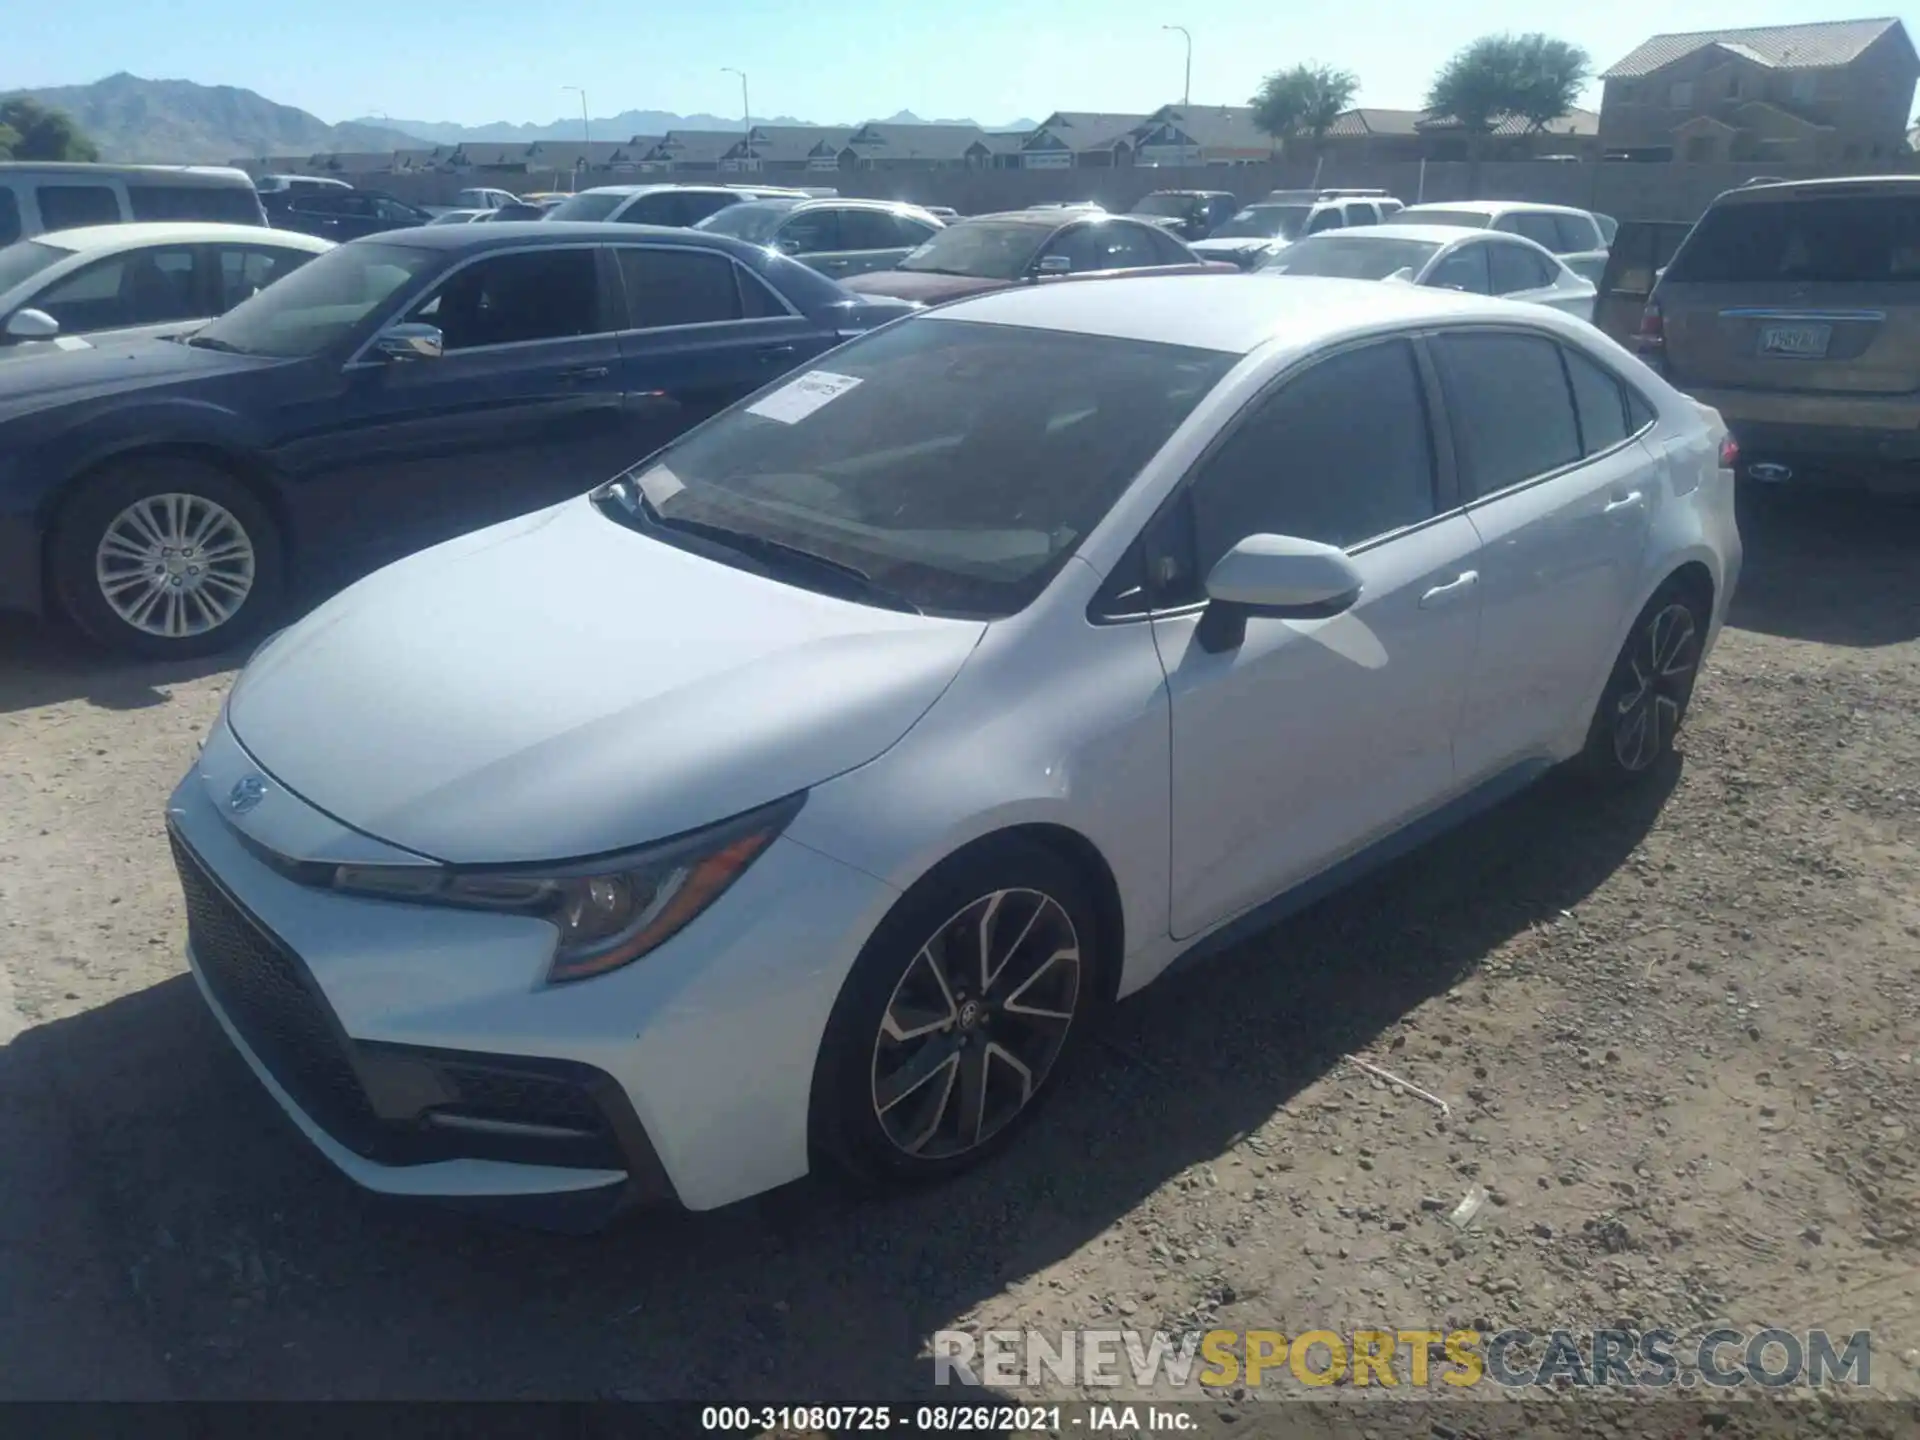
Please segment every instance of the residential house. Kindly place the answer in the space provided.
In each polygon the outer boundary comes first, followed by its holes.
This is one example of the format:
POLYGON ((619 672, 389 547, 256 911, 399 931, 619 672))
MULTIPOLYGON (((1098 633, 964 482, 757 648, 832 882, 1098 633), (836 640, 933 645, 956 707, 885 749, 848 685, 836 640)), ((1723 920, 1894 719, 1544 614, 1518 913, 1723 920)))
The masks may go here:
POLYGON ((1071 168, 1076 166, 1105 167, 1128 164, 1132 161, 1135 135, 1150 119, 1146 114, 1111 112, 1054 112, 1023 137, 1019 147, 1021 168, 1035 169, 1071 168))
POLYGON ((397 173, 416 173, 436 171, 451 168, 453 152, 458 148, 449 144, 425 148, 395 150, 392 157, 392 169, 397 173))
POLYGON ((1031 131, 1022 130, 983 131, 984 140, 991 154, 986 163, 989 169, 1022 169, 1022 148, 1031 131))
POLYGON ((840 155, 855 132, 855 127, 755 125, 750 136, 738 139, 719 164, 722 170, 762 173, 838 171, 840 155))
POLYGON ((1599 141, 1608 157, 1656 161, 1769 161, 1787 164, 1827 164, 1904 154, 1920 58, 1900 19, 1876 18, 1654 36, 1604 72, 1599 141))
POLYGON ((724 130, 668 130, 647 155, 645 169, 665 168, 676 172, 713 173, 720 170, 722 161, 740 144, 747 132, 741 128, 724 130), (664 166, 657 166, 652 162, 664 162, 664 166))
POLYGON ((317 173, 332 175, 358 175, 388 173, 393 169, 394 155, 392 151, 382 152, 320 152, 309 157, 304 168, 317 173))
POLYGON ((527 154, 529 147, 523 143, 504 144, 472 142, 464 142, 455 148, 449 159, 449 167, 458 173, 480 172, 491 174, 525 174, 527 170, 527 154))
POLYGON ((1132 133, 1133 163, 1142 165, 1211 166, 1246 164, 1272 160, 1278 148, 1274 139, 1258 129, 1251 107, 1184 105, 1165 105, 1151 114, 1132 133))
POLYGON ((993 168, 995 152, 984 131, 977 126, 963 125, 868 122, 855 130, 840 153, 840 166, 851 169, 993 168))

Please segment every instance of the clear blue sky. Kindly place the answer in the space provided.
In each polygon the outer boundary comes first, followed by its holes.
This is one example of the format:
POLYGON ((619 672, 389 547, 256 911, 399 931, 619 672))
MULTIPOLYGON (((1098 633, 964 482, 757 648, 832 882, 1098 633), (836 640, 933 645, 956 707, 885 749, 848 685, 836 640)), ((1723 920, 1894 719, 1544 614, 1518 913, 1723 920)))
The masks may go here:
POLYGON ((496 120, 543 121, 577 113, 578 98, 560 87, 584 85, 596 116, 636 108, 731 114, 739 109, 738 81, 722 65, 749 71, 753 113, 845 122, 910 108, 924 117, 968 116, 990 125, 1060 109, 1145 111, 1180 96, 1182 40, 1159 26, 1183 22, 1194 32, 1193 99, 1244 104, 1266 72, 1312 58, 1356 71, 1362 104, 1416 107, 1435 68, 1454 50, 1485 33, 1542 29, 1585 47, 1601 70, 1653 32, 1857 17, 1886 11, 1823 0, 1616 0, 1546 6, 1538 0, 1329 0, 1303 4, 1274 0, 1048 0, 714 0, 649 5, 628 0, 461 0, 432 6, 365 0, 238 7, 229 0, 90 0, 70 5, 11 5, 0 55, 0 89, 90 82, 115 71, 242 86, 334 121, 375 114, 475 124, 496 120))

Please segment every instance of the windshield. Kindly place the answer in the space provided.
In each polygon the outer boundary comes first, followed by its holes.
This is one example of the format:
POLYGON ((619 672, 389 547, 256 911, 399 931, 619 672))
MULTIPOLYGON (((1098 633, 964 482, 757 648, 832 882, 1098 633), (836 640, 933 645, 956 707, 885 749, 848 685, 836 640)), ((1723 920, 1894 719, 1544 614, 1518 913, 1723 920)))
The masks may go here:
POLYGON ((875 590, 926 613, 994 617, 1015 613, 1036 597, 1205 393, 1234 365, 1237 355, 1081 333, 918 318, 874 332, 826 356, 825 366, 778 384, 678 440, 651 466, 603 491, 602 509, 637 528, 727 530, 813 555, 866 578, 875 590))
POLYGON ((1434 242, 1327 234, 1303 239, 1270 258, 1260 269, 1265 273, 1370 280, 1383 280, 1404 269, 1409 272, 1409 278, 1416 277, 1440 247, 1434 242))
POLYGON ((1043 242, 1053 231, 1053 223, 970 221, 945 229, 900 261, 899 270, 951 274, 988 279, 1011 280, 1023 275, 1043 242))
POLYGON ((1442 225, 1478 229, 1488 228, 1492 218, 1489 214, 1480 212, 1414 207, 1398 212, 1396 217, 1397 223, 1442 225))
POLYGON ((1311 212, 1310 205, 1255 205, 1242 210, 1211 233, 1211 238, 1250 238, 1291 240, 1297 237, 1311 212))
POLYGON ((573 196, 554 207, 547 213, 547 218, 563 221, 599 221, 605 219, 630 196, 620 193, 588 192, 573 196))
POLYGON ((0 295, 56 263, 72 257, 74 251, 36 241, 22 241, 0 249, 0 295))
POLYGON ((1168 217, 1184 217, 1198 210, 1200 202, 1197 197, 1171 194, 1150 194, 1138 202, 1130 212, 1137 215, 1168 217))
POLYGON ((737 238, 752 244, 766 245, 771 243, 774 233, 796 202, 765 201, 735 204, 717 211, 696 223, 694 228, 737 238))
POLYGON ((435 251, 361 241, 344 245, 317 257, 233 308, 192 336, 192 343, 241 353, 299 359, 318 354, 353 332, 374 310, 437 262, 435 251))

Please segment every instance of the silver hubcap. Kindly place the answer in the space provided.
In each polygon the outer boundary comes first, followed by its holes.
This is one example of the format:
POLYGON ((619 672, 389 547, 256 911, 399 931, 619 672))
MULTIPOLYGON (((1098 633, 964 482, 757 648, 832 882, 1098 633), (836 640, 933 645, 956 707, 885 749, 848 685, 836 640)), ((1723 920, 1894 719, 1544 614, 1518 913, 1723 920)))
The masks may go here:
POLYGON ((173 640, 199 635, 225 624, 244 604, 255 582, 255 550, 247 531, 229 511, 202 496, 170 493, 143 498, 124 509, 107 527, 96 551, 96 578, 102 595, 121 621, 144 633, 173 640))
POLYGON ((1011 888, 982 896, 950 919, 919 949, 893 992, 876 1038, 872 1067, 872 1102, 888 1139, 902 1152, 926 1159, 951 1158, 983 1144, 1025 1109, 1046 1078, 1073 1022, 1081 972, 1079 941, 1070 917, 1059 903, 1039 891, 1011 888))
POLYGON ((1616 703, 1612 729, 1615 758, 1628 771, 1645 770, 1663 754, 1679 727, 1690 694, 1698 658, 1697 630, 1693 615, 1685 605, 1672 604, 1655 614, 1634 639, 1629 657, 1631 674, 1616 703))

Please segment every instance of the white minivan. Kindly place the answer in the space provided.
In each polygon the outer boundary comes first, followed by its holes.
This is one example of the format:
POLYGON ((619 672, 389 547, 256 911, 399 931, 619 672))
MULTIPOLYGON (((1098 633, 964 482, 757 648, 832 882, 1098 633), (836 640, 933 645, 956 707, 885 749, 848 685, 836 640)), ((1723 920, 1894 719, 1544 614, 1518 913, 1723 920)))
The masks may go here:
POLYGON ((250 176, 237 168, 204 166, 158 166, 20 162, 0 164, 0 247, 50 231, 138 221, 201 221, 267 226, 268 221, 250 176))

